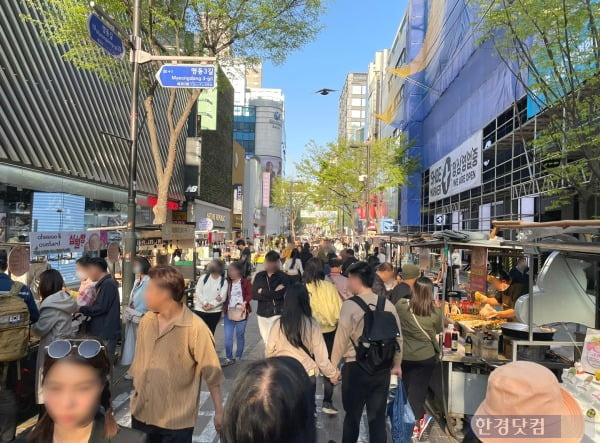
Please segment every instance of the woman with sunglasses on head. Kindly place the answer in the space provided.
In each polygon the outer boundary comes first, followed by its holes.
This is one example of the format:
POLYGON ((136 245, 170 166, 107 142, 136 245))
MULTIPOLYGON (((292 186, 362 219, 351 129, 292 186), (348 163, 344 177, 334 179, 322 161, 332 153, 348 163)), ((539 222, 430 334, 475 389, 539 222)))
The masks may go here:
POLYGON ((44 404, 41 388, 42 367, 44 362, 45 354, 45 347, 58 338, 68 337, 73 334, 72 325, 72 317, 78 308, 75 298, 63 290, 64 286, 64 281, 59 271, 53 269, 41 272, 38 289, 38 293, 41 298, 40 311, 40 317, 38 321, 32 325, 32 331, 41 338, 37 357, 36 368, 36 386, 37 404, 44 404))
POLYGON ((32 431, 18 441, 40 443, 146 443, 146 435, 138 431, 119 427, 114 418, 111 406, 111 398, 109 377, 111 365, 106 351, 99 341, 91 339, 77 340, 60 339, 51 343, 44 349, 45 355, 43 369, 42 390, 44 397, 46 411, 32 431))

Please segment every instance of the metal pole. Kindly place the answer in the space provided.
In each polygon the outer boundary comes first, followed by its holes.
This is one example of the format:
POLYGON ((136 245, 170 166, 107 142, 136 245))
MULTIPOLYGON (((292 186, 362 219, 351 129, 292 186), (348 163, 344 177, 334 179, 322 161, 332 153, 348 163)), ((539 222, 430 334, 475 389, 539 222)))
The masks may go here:
POLYGON ((528 314, 528 323, 529 341, 532 342, 533 340, 533 308, 534 310, 533 301, 534 303, 533 297, 534 275, 534 255, 533 250, 529 255, 529 277, 528 314))
POLYGON ((367 197, 366 202, 366 237, 368 238, 369 227, 370 221, 370 168, 370 143, 366 143, 367 157, 367 165, 366 190, 367 197))
POLYGON ((140 71, 140 65, 136 60, 136 52, 141 49, 140 28, 140 18, 141 0, 134 0, 133 23, 131 42, 133 47, 131 60, 133 69, 132 76, 132 88, 130 108, 130 134, 131 146, 129 164, 127 216, 127 229, 124 236, 125 243, 124 252, 122 283, 122 302, 123 306, 127 306, 129 302, 129 297, 134 284, 133 265, 133 260, 136 255, 136 239, 135 235, 136 227, 136 206, 137 172, 138 118, 139 85, 140 71))

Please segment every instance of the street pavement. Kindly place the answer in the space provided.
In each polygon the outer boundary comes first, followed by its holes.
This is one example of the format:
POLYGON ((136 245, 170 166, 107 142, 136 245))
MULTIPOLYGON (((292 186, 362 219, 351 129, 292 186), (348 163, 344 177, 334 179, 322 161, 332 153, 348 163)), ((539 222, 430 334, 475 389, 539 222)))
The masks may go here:
MULTIPOLYGON (((242 373, 247 362, 264 358, 264 345, 260 337, 256 316, 252 314, 249 319, 246 331, 246 345, 242 361, 223 369, 225 377, 222 389, 225 402, 234 382, 238 374, 242 373)), ((328 416, 320 411, 322 400, 322 384, 319 380, 317 390, 317 417, 318 443, 341 442, 343 418, 340 387, 336 387, 334 395, 334 404, 341 412, 336 416, 328 416)), ((203 384, 199 402, 199 410, 193 438, 194 443, 215 443, 219 441, 218 435, 213 425, 214 409, 207 387, 203 384)), ((118 367, 115 373, 115 384, 113 388, 113 408, 119 425, 130 427, 131 417, 129 403, 132 386, 131 382, 123 378, 125 367, 118 367)), ((221 321, 215 335, 216 347, 220 357, 224 358, 223 331, 223 321, 221 321)), ((446 436, 436 424, 432 429, 432 434, 429 441, 434 443, 454 441, 446 436)), ((365 413, 362 418, 359 441, 368 442, 368 429, 365 413)))

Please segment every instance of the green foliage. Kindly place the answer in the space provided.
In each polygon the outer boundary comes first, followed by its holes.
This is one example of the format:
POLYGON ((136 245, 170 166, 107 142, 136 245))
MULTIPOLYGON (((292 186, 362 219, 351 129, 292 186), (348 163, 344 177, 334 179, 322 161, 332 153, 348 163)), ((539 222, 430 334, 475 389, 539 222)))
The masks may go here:
POLYGON ((480 0, 483 12, 484 38, 492 38, 498 54, 523 85, 534 102, 543 110, 542 130, 532 144, 545 164, 545 171, 553 177, 551 188, 545 190, 548 195, 554 198, 555 206, 571 203, 574 188, 580 199, 580 215, 585 218, 585 209, 590 198, 600 195, 600 43, 598 27, 600 16, 600 2, 592 0, 500 0, 496 6, 488 8, 489 2, 480 0))
MULTIPOLYGON (((341 208, 351 217, 354 209, 366 200, 367 149, 365 145, 357 148, 347 141, 329 142, 326 146, 318 146, 313 143, 307 146, 305 155, 297 166, 298 171, 301 178, 312 185, 312 202, 325 208, 341 208)), ((410 145, 405 138, 386 138, 373 141, 369 146, 370 154, 370 170, 369 187, 372 194, 379 194, 386 189, 407 184, 409 175, 415 171, 418 165, 415 160, 407 155, 410 145)))
MULTIPOLYGON (((201 56, 205 55, 226 58, 232 56, 252 59, 269 59, 276 63, 282 63, 289 53, 300 48, 313 39, 320 29, 319 19, 324 10, 325 0, 142 0, 142 20, 143 48, 154 54, 201 56)), ((127 60, 120 62, 109 56, 89 39, 87 28, 87 17, 91 11, 86 0, 24 0, 37 13, 23 16, 23 19, 35 24, 45 39, 64 48, 63 58, 80 68, 93 71, 106 81, 127 81, 127 76, 115 76, 115 72, 126 73, 127 60)), ((125 29, 130 29, 133 17, 132 0, 101 0, 96 2, 125 29)), ((151 82, 158 65, 144 70, 146 83, 151 82)))
POLYGON ((292 235, 295 239, 295 232, 300 220, 300 212, 307 207, 311 199, 311 190, 312 188, 310 184, 298 179, 282 177, 275 177, 271 191, 271 201, 274 207, 280 210, 287 218, 290 223, 290 227, 292 235))

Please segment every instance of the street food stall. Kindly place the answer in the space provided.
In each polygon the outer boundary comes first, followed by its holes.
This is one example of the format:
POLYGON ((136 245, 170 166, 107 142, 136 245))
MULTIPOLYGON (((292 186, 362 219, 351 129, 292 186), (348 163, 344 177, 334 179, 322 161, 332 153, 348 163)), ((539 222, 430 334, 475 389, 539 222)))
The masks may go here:
MULTIPOLYGON (((526 360, 535 361, 549 368, 558 375, 580 358, 582 341, 588 326, 598 326, 596 303, 598 295, 598 274, 597 261, 590 252, 600 250, 599 245, 587 244, 573 236, 570 243, 565 235, 580 235, 582 227, 532 232, 520 231, 519 241, 510 242, 498 237, 488 239, 458 240, 441 236, 436 239, 428 235, 393 239, 403 250, 408 261, 419 265, 424 273, 438 282, 440 298, 447 317, 451 320, 450 330, 445 326, 442 343, 455 327, 459 336, 456 350, 445 349, 430 386, 429 406, 454 437, 458 436, 484 398, 489 374, 497 367, 513 360, 526 360), (532 270, 529 274, 529 285, 525 295, 520 296, 515 304, 514 319, 497 318, 493 311, 490 316, 482 314, 493 308, 477 301, 486 299, 489 284, 493 281, 487 274, 494 269, 510 269, 519 257, 526 257, 532 270), (454 286, 454 273, 448 270, 447 263, 452 263, 452 253, 457 250, 461 251, 469 283, 454 286), (586 261, 596 263, 592 271, 580 254, 585 254, 586 261), (558 234, 562 235, 559 245, 550 239, 558 234), (533 279, 535 269, 539 269, 536 286, 533 279), (467 336, 470 352, 464 353, 467 336), (527 294, 534 294, 531 300, 527 294)), ((588 235, 599 230, 597 226, 582 230, 588 235)), ((600 411, 600 392, 599 388, 596 410, 600 411)))

